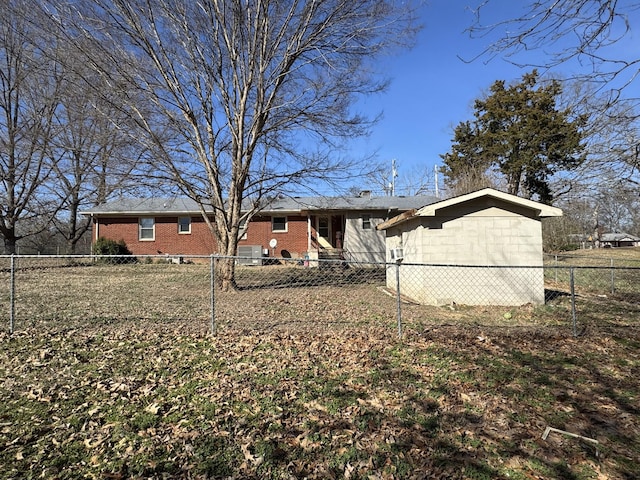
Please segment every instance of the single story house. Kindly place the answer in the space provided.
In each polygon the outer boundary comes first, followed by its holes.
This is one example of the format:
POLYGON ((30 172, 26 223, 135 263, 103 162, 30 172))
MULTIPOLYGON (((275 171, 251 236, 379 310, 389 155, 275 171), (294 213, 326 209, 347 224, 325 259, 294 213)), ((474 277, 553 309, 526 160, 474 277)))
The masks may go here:
POLYGON ((389 266, 387 270, 387 287, 396 290, 396 272, 400 272, 400 290, 402 294, 420 303, 438 305, 453 303, 471 305, 502 305, 543 304, 545 299, 544 290, 541 218, 563 215, 560 209, 487 188, 478 191, 434 203, 404 213, 378 225, 378 229, 385 232, 388 260, 401 262, 401 267, 389 266))
MULTIPOLYGON (((264 208, 251 218, 239 243, 238 255, 255 259, 245 263, 261 264, 263 256, 316 259, 326 257, 337 257, 360 262, 385 262, 385 233, 375 229, 377 225, 401 213, 433 202, 436 198, 427 196, 373 196, 368 192, 362 192, 358 197, 281 197, 266 203, 264 208)), ((90 209, 82 213, 92 218, 92 237, 94 241, 100 237, 116 240, 123 240, 134 255, 153 255, 162 254, 174 256, 207 255, 216 252, 214 240, 196 202, 185 198, 161 199, 145 199, 123 198, 90 209)))
POLYGON ((640 246, 640 238, 636 236, 626 233, 619 232, 617 233, 596 233, 591 235, 585 234, 573 234, 569 235, 570 242, 577 244, 582 248, 608 248, 631 247, 635 247, 640 246))
POLYGON ((604 233, 599 236, 595 243, 597 247, 604 248, 631 247, 640 246, 640 238, 630 234, 624 233, 604 233))

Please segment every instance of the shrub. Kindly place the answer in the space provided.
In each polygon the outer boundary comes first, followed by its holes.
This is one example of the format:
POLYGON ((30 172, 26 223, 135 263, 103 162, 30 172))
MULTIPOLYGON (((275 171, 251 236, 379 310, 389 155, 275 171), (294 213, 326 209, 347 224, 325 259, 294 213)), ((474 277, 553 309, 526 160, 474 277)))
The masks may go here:
POLYGON ((122 239, 118 241, 101 237, 100 236, 93 246, 93 253, 101 257, 99 260, 105 263, 131 263, 136 262, 136 258, 132 256, 132 252, 128 248, 122 239))
POLYGON ((566 244, 561 246, 560 245, 559 251, 573 251, 578 250, 582 247, 578 244, 566 244))

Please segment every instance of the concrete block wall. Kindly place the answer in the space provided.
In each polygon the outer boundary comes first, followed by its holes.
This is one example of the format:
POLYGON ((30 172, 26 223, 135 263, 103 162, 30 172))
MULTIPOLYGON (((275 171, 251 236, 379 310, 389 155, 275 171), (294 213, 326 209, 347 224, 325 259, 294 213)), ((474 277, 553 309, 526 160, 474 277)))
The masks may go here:
MULTIPOLYGON (((470 268, 414 265, 410 264, 533 267, 542 267, 542 237, 540 220, 522 214, 497 208, 488 208, 483 210, 467 211, 460 216, 434 217, 417 218, 387 232, 387 249, 403 243, 404 259, 400 269, 401 292, 421 303, 437 305, 455 303, 471 305, 520 305, 528 303, 544 304, 544 281, 542 268, 470 268)), ((395 291, 396 280, 394 269, 388 269, 387 286, 395 291)))
POLYGON ((442 263, 464 265, 542 265, 542 241, 541 224, 538 220, 506 213, 501 216, 488 217, 482 216, 467 216, 459 218, 445 219, 432 220, 425 220, 426 233, 422 235, 423 263, 442 263))
MULTIPOLYGON (((421 303, 435 305, 445 305, 453 303, 464 305, 488 305, 517 306, 530 303, 535 304, 544 304, 544 281, 542 268, 533 268, 519 267, 501 268, 479 267, 475 268, 426 266, 420 267, 421 289, 417 292, 407 279, 405 287, 401 287, 401 291, 406 292, 421 303)), ((411 278, 416 278, 418 273, 414 272, 411 278)))

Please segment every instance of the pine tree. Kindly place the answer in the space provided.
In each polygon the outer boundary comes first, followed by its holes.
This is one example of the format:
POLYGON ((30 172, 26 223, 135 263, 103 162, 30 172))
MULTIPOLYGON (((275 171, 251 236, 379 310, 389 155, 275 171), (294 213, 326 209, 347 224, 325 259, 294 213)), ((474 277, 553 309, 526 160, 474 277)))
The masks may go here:
POLYGON ((557 110, 556 101, 561 92, 561 84, 555 80, 538 86, 538 75, 535 70, 524 75, 520 83, 509 86, 502 80, 497 81, 491 86, 489 95, 484 99, 476 100, 474 104, 474 120, 461 123, 455 130, 452 151, 443 156, 447 181, 450 185, 459 186, 462 178, 469 178, 470 172, 477 178, 486 178, 491 171, 495 170, 503 176, 509 193, 550 203, 553 197, 549 184, 550 177, 559 172, 577 168, 584 160, 581 130, 585 119, 581 117, 572 120, 570 110, 557 110))

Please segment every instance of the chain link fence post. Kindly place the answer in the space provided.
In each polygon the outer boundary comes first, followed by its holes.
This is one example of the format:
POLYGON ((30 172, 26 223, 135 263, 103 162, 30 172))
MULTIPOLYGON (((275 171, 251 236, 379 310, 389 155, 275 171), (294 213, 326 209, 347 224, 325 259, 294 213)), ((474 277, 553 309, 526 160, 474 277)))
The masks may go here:
POLYGON ((569 271, 570 275, 570 286, 571 300, 572 318, 572 322, 573 336, 574 338, 578 336, 577 331, 577 320, 575 298, 575 288, 574 271, 574 267, 570 267, 569 271))
POLYGON ((614 294, 615 292, 615 277, 614 262, 613 258, 610 259, 611 275, 611 294, 614 294))
POLYGON ((396 262, 396 288, 397 296, 396 294, 397 300, 397 318, 398 334, 398 338, 401 339, 402 337, 402 323, 401 302, 400 279, 400 269, 401 261, 399 258, 396 262))
POLYGON ((9 332, 12 336, 14 332, 15 312, 15 254, 12 254, 10 264, 10 319, 9 332))
POLYGON ((215 286, 215 259, 213 253, 210 256, 210 322, 211 334, 214 335, 216 330, 215 319, 215 296, 214 292, 215 286))

